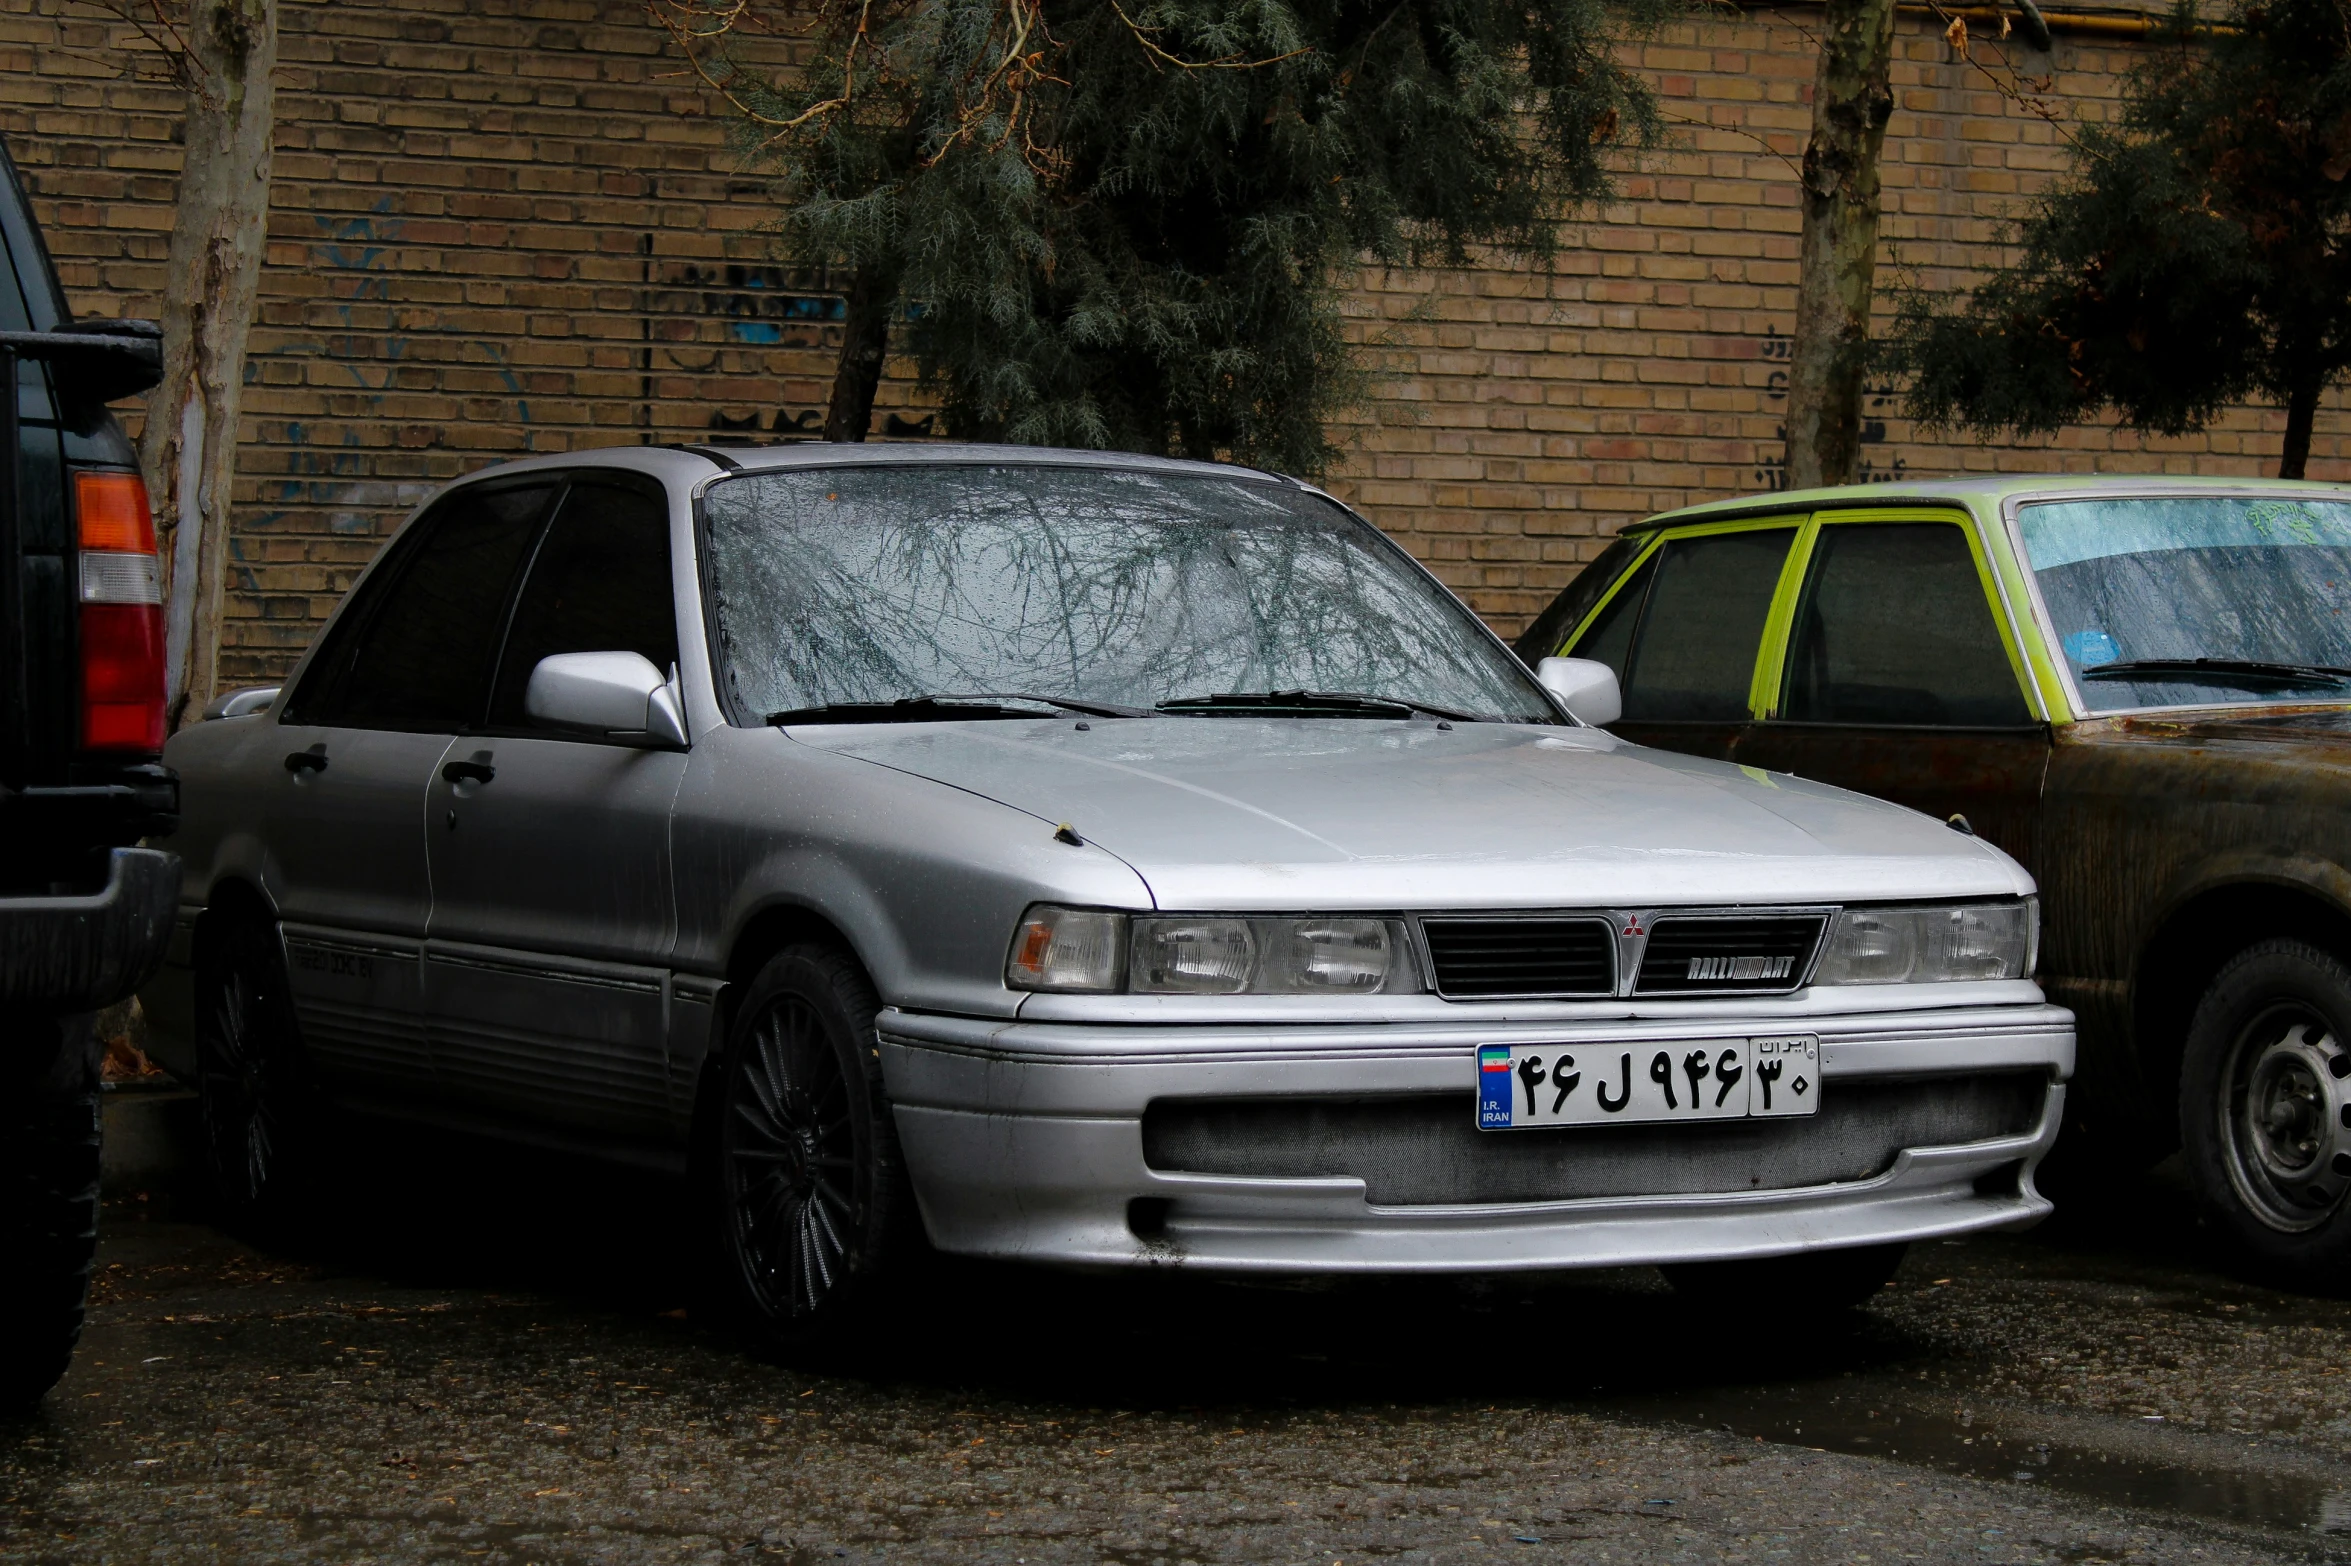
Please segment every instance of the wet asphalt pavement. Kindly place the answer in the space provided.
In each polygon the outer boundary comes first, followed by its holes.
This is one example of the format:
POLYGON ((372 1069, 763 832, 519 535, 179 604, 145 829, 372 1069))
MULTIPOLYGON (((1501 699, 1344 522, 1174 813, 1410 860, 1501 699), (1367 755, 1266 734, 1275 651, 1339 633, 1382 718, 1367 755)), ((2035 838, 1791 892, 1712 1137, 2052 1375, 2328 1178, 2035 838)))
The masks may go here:
POLYGON ((1681 1306, 1650 1272, 1454 1283, 1247 1287, 1174 1276, 1104 1278, 943 1266, 855 1366, 762 1364, 685 1318, 689 1264, 673 1189, 651 1179, 444 1140, 356 1136, 335 1174, 337 1223, 302 1245, 262 1253, 204 1225, 182 1197, 110 1204, 94 1318, 75 1368, 33 1421, 0 1425, 0 1561, 866 1562, 2023 1562, 2351 1560, 2351 1304, 2241 1282, 2164 1171, 2106 1196, 2082 1196, 2036 1233, 1915 1247, 1896 1285, 1848 1322, 1783 1335, 1681 1306))

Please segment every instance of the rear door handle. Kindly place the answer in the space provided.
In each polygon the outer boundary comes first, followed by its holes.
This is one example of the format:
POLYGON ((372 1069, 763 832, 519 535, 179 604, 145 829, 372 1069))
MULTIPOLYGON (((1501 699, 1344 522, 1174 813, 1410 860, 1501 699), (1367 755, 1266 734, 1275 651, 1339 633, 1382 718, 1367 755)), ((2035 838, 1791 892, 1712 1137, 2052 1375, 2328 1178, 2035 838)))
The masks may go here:
POLYGON ((488 785, 495 778, 495 768, 486 762, 462 760, 448 762, 441 769, 442 779, 453 785, 466 780, 488 785))
POLYGON ((323 752, 306 750, 289 753, 284 760, 285 769, 291 774, 299 774, 304 771, 323 772, 328 767, 328 758, 323 752))

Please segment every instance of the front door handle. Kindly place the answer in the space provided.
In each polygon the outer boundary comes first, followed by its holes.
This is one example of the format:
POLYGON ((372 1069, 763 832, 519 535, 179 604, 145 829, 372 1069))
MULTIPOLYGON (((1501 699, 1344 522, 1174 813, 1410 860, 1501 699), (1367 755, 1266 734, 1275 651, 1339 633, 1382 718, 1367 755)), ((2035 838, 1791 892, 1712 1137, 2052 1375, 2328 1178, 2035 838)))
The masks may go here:
POLYGON ((304 750, 290 753, 284 758, 284 767, 291 774, 298 775, 304 771, 323 772, 328 767, 328 757, 321 751, 304 750))
POLYGON ((445 781, 453 785, 467 780, 487 785, 495 778, 495 768, 487 762, 463 760, 447 762, 441 770, 441 775, 445 781))

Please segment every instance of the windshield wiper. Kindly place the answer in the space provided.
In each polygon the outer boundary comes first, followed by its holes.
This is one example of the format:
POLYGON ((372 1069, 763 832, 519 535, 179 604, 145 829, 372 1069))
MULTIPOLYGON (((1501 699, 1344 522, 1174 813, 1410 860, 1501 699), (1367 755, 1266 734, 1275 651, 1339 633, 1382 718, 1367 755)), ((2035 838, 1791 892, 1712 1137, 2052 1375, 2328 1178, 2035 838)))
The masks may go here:
POLYGON ((2172 679, 2203 683, 2263 687, 2302 688, 2351 685, 2351 668, 2269 661, 2197 658, 2189 659, 2136 659, 2110 662, 2082 670, 2083 679, 2172 679))
POLYGON ((1149 717, 1147 710, 1100 702, 1010 692, 922 695, 881 702, 837 702, 770 713, 764 721, 770 725, 833 723, 898 723, 1006 719, 1038 719, 1053 715, 1031 709, 1041 707, 1102 717, 1149 717), (1030 704, 1026 708, 1006 705, 1013 702, 1030 704))
POLYGON ((1364 717, 1410 717, 1418 714, 1451 721, 1474 722, 1488 721, 1474 714, 1411 700, 1356 693, 1297 689, 1260 692, 1230 692, 1169 699, 1156 703, 1157 711, 1173 713, 1266 712, 1296 712, 1364 717))

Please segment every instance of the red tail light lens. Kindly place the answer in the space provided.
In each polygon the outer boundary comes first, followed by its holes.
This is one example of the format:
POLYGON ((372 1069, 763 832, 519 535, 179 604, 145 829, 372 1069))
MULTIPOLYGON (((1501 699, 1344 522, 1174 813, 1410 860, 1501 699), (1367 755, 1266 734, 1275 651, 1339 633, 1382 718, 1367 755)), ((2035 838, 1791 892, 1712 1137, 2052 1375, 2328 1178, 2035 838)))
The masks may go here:
POLYGON ((152 521, 144 485, 136 473, 86 472, 73 476, 79 573, 81 676, 81 746, 90 750, 156 752, 164 743, 165 664, 160 585, 152 521))
POLYGON ((89 749, 158 752, 164 743, 164 651, 161 607, 142 604, 83 604, 80 613, 82 668, 82 745, 89 749))

